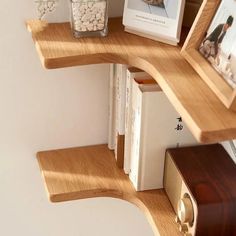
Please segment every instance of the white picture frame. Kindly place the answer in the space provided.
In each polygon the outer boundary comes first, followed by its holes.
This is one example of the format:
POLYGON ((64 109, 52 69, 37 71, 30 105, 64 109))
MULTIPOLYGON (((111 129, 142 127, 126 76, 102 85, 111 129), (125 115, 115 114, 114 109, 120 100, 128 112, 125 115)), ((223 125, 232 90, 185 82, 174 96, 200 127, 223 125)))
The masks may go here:
MULTIPOLYGON (((144 0, 125 0, 124 12, 123 17, 123 23, 127 32, 133 33, 159 41, 175 45, 179 42, 180 38, 183 16, 185 4, 185 0, 163 0, 163 4, 161 6, 153 5, 148 3, 144 0)), ((151 0, 147 2, 152 2, 151 0)))

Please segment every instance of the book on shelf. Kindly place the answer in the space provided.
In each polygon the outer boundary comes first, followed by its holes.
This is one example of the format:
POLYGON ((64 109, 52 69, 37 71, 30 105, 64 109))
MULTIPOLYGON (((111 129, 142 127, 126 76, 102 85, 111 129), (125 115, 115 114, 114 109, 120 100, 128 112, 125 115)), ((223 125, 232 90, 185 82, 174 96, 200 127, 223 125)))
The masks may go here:
POLYGON ((164 165, 165 151, 167 148, 174 147, 197 144, 197 142, 190 132, 181 118, 160 88, 157 84, 140 84, 133 80, 132 83, 132 112, 131 116, 132 121, 131 132, 131 147, 130 170, 129 177, 135 188, 138 191, 163 188, 163 181, 164 165))
POLYGON ((126 65, 116 64, 110 64, 110 69, 109 92, 109 115, 108 138, 108 145, 109 149, 114 150, 115 150, 116 153, 117 139, 117 135, 124 135, 125 133, 125 117, 126 83, 126 71, 128 67, 126 65))
POLYGON ((126 75, 128 66, 126 65, 119 64, 115 64, 115 69, 116 73, 115 80, 116 85, 115 98, 115 105, 116 109, 115 118, 115 156, 117 163, 117 165, 121 168, 123 168, 124 160, 124 150, 125 130, 125 113, 126 93, 126 75))
POLYGON ((117 106, 117 117, 116 121, 117 123, 116 127, 117 133, 119 133, 121 135, 125 135, 125 112, 126 94, 126 78, 128 66, 127 65, 117 64, 116 63, 117 77, 117 100, 116 98, 117 106))
POLYGON ((116 137, 116 65, 114 64, 110 64, 109 67, 110 71, 109 82, 109 100, 108 119, 108 147, 110 150, 114 150, 115 149, 116 137))
POLYGON ((132 108, 131 105, 132 105, 131 101, 132 97, 132 81, 134 78, 139 79, 137 78, 141 78, 140 83, 144 80, 150 80, 151 77, 145 72, 137 68, 133 67, 127 69, 126 88, 126 105, 125 110, 126 108, 125 115, 125 134, 124 153, 124 172, 127 174, 129 174, 130 170, 130 152, 131 136, 130 131, 131 133, 131 125, 132 125, 131 117, 132 111, 131 113, 132 108))
POLYGON ((124 149, 125 127, 125 117, 126 83, 126 71, 128 67, 126 65, 116 64, 110 64, 110 69, 109 92, 109 108, 108 131, 108 148, 114 151, 117 164, 120 168, 123 168, 124 158, 124 149))
POLYGON ((123 23, 125 27, 125 31, 144 37, 163 42, 173 45, 177 45, 180 39, 184 9, 185 5, 185 0, 125 0, 125 3, 123 17, 123 23))

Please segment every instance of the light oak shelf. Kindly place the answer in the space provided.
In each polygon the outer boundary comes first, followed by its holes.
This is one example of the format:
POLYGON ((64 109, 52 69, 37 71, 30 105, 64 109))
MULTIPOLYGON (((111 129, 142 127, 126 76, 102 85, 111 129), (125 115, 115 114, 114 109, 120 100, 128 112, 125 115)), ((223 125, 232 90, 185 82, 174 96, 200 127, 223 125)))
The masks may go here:
POLYGON ((137 67, 145 71, 155 78, 175 108, 179 112, 198 141, 204 143, 211 143, 236 138, 236 112, 229 111, 224 106, 180 54, 180 47, 175 47, 160 43, 124 32, 123 27, 119 18, 109 19, 109 33, 108 37, 102 38, 96 38, 76 39, 72 36, 69 23, 54 23, 48 24, 45 22, 33 20, 27 22, 28 29, 30 30, 43 66, 50 69, 82 65, 102 63, 117 63, 126 64, 137 67))
POLYGON ((164 190, 154 190, 150 191, 136 192, 128 178, 124 173, 123 170, 117 167, 113 152, 108 149, 106 145, 96 145, 98 146, 93 146, 51 151, 39 152, 37 155, 38 160, 46 186, 49 197, 52 202, 56 202, 96 197, 112 197, 126 200, 136 205, 144 212, 154 231, 155 235, 168 236, 173 235, 180 236, 177 225, 174 221, 175 215, 164 190))

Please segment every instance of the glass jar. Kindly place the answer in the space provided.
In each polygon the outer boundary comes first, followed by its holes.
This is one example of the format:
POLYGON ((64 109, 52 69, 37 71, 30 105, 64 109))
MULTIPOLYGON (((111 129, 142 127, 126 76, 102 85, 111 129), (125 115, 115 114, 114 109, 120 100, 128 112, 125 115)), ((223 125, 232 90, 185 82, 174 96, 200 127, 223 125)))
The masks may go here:
POLYGON ((73 34, 76 38, 94 36, 106 36, 108 32, 107 26, 108 18, 108 0, 70 0, 71 4, 71 25, 73 33, 73 34))

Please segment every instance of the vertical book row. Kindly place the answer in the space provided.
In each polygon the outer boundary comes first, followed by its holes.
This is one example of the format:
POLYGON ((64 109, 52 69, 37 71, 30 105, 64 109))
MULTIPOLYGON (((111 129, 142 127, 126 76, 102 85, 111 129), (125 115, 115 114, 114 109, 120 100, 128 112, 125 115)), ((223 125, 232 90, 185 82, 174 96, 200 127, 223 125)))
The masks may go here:
POLYGON ((138 191, 163 188, 163 179, 165 152, 167 148, 198 144, 190 132, 182 119, 167 98, 156 81, 145 72, 139 69, 119 64, 110 64, 110 70, 109 128, 108 143, 109 149, 114 150, 117 164, 129 177, 134 187, 138 191))

